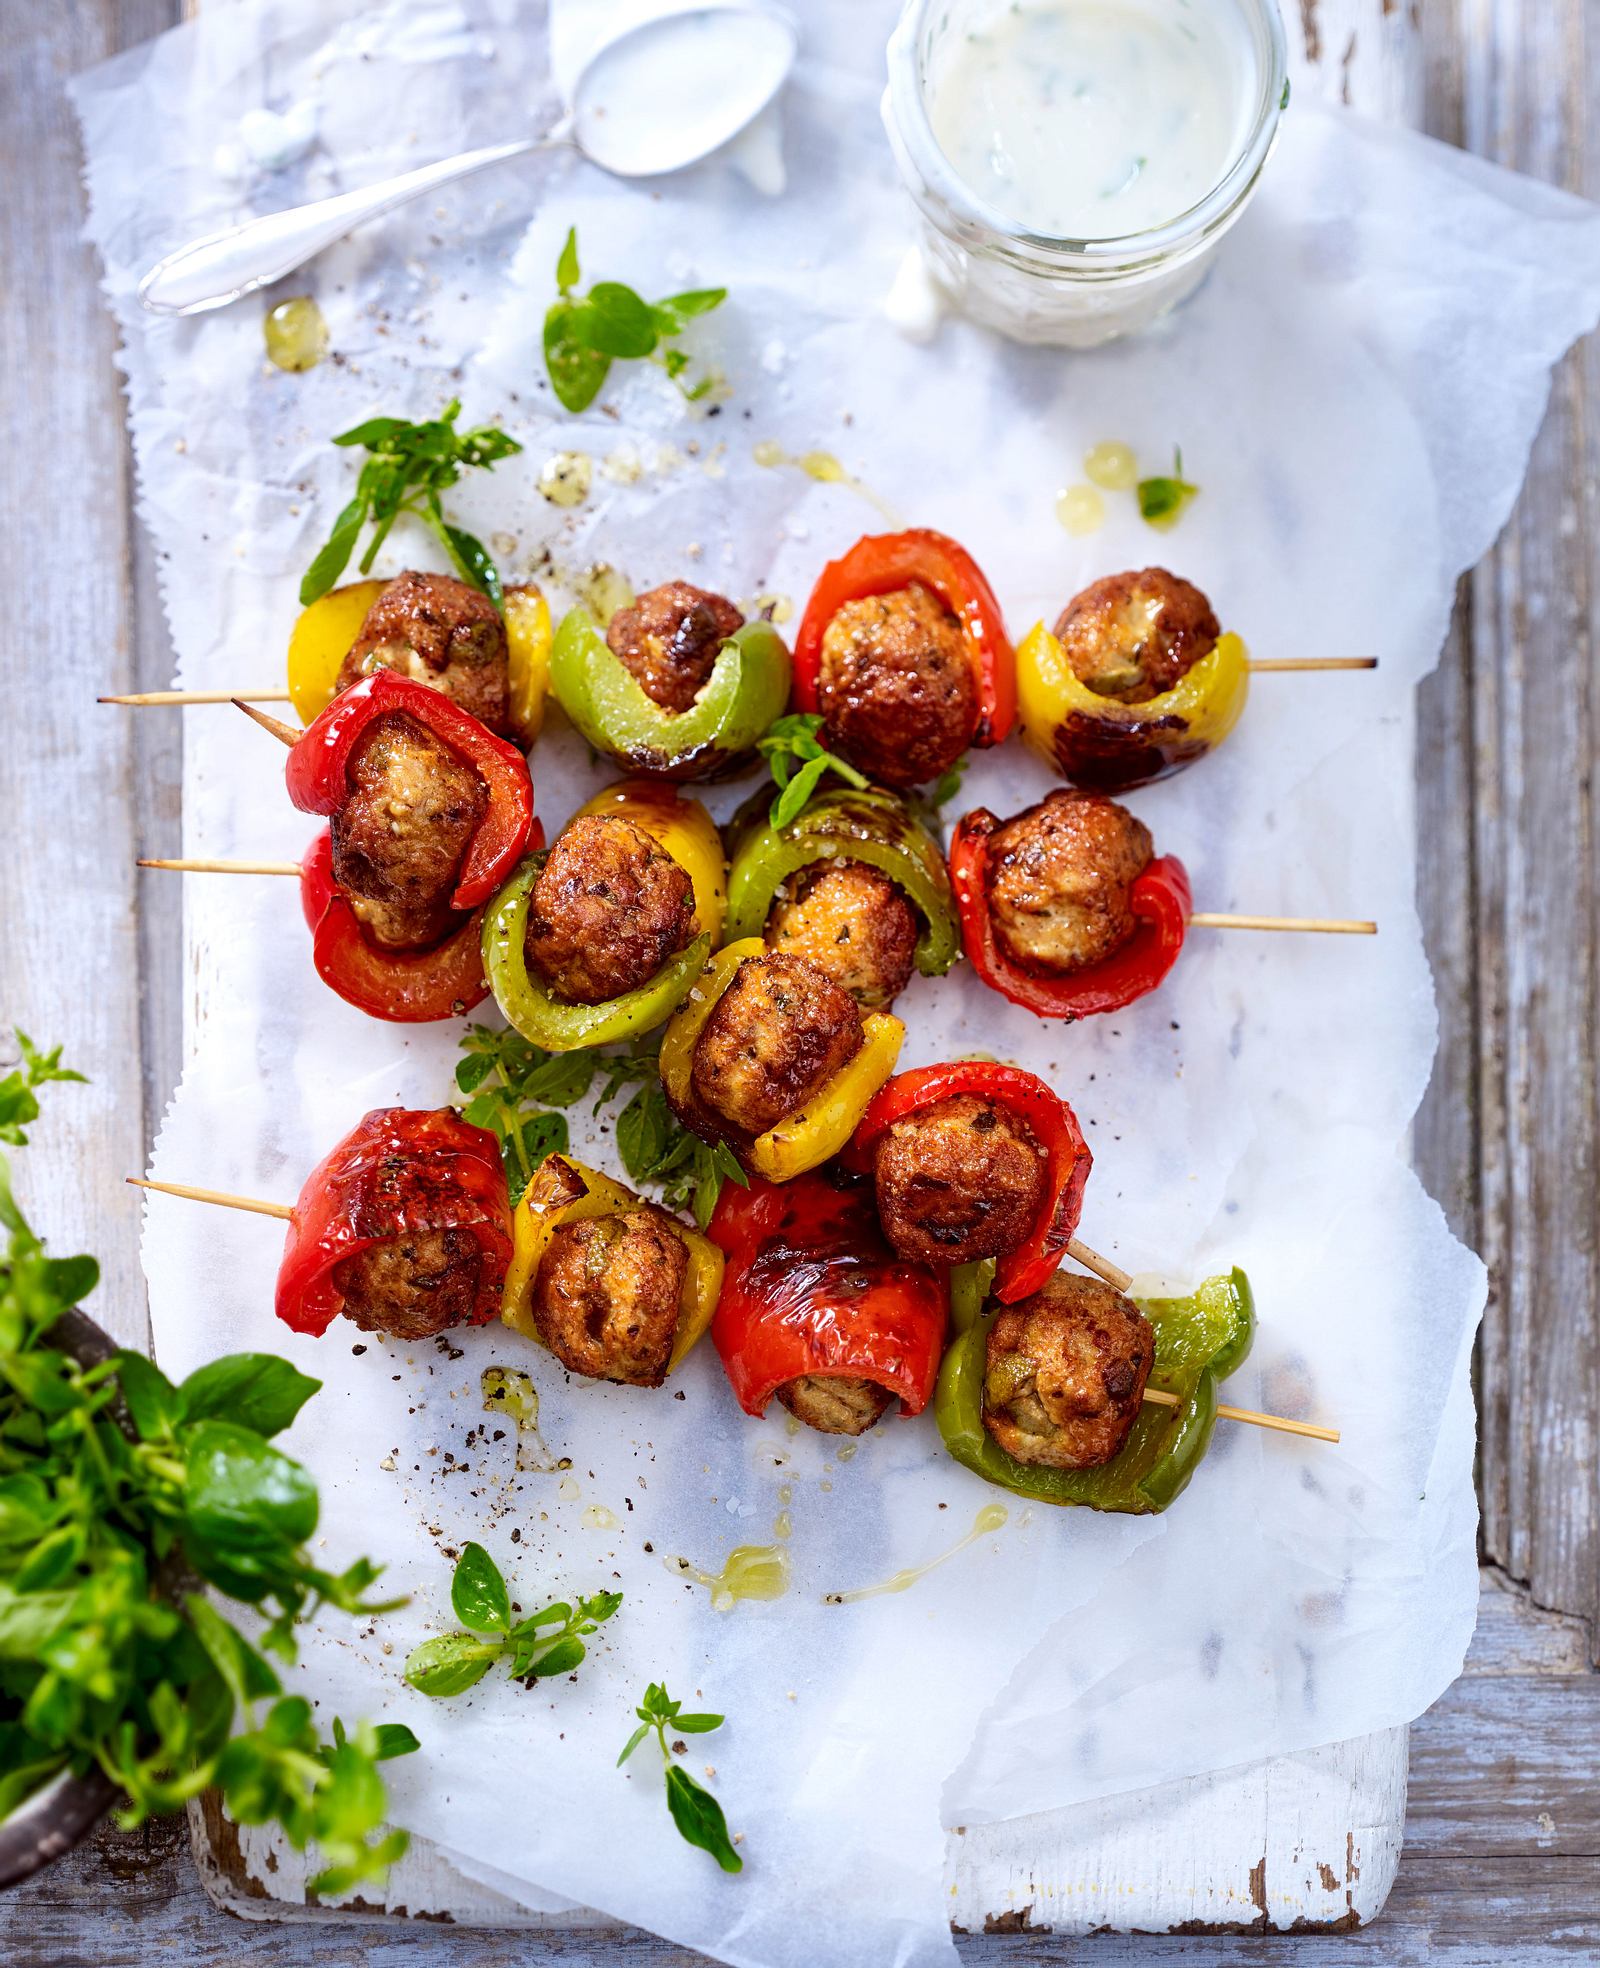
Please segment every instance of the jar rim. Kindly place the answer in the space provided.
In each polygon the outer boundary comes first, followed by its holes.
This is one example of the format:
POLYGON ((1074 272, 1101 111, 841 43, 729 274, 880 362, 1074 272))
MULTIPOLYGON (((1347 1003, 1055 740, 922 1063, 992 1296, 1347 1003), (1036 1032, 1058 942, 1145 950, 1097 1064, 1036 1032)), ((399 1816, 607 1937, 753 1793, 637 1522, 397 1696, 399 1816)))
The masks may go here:
POLYGON ((930 13, 949 6, 949 0, 908 0, 887 45, 888 81, 885 104, 894 134, 926 185, 959 221, 984 227, 1017 252, 1039 254, 1060 267, 1076 266, 1086 272, 1155 261, 1184 251, 1224 227, 1241 209, 1271 151, 1289 95, 1286 37, 1276 0, 1234 0, 1256 32, 1263 55, 1258 96, 1249 132, 1221 178, 1199 201, 1160 226, 1096 238, 1080 239, 1032 231, 977 194, 955 170, 933 131, 922 85, 919 46, 930 13))

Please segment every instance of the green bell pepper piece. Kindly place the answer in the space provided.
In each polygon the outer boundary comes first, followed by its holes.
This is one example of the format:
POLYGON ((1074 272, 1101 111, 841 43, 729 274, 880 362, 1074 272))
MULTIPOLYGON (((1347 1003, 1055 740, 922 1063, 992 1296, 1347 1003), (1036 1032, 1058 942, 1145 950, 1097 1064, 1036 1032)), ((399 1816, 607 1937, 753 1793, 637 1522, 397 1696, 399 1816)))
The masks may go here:
POLYGON ((730 862, 725 941, 761 934, 777 888, 797 872, 829 859, 849 859, 874 867, 894 881, 917 911, 922 923, 915 950, 916 967, 924 975, 942 975, 950 969, 961 951, 960 931, 945 859, 939 844, 900 798, 882 789, 833 788, 816 795, 792 822, 780 831, 770 826, 771 787, 761 789, 740 807, 727 828, 730 862))
POLYGON ((588 611, 578 606, 565 614, 555 636, 550 663, 551 689, 568 717, 593 748, 636 774, 683 781, 714 777, 742 759, 788 705, 792 667, 789 649, 764 618, 747 622, 722 644, 705 685, 689 710, 674 714, 653 701, 608 646, 600 626, 588 611))
POLYGON ((1216 1419, 1217 1387, 1247 1356, 1254 1334, 1254 1300, 1244 1272, 1238 1270, 1205 1280, 1189 1297, 1139 1301, 1156 1330, 1156 1356, 1149 1385, 1180 1396, 1179 1408, 1144 1404, 1121 1451, 1107 1464, 1083 1470, 1063 1470, 1022 1463, 1004 1451, 983 1426, 982 1413, 988 1334, 1002 1306, 988 1305, 954 1340, 943 1361, 935 1398, 935 1414, 946 1448, 959 1462, 994 1484, 1038 1501, 1130 1514, 1164 1511, 1182 1491, 1205 1454, 1216 1419))
POLYGON ((548 1051, 562 1053, 623 1041, 652 1030, 666 1020, 698 979, 711 952, 710 934, 701 934, 641 987, 599 1005, 576 1003, 554 997, 527 966, 524 943, 532 888, 547 857, 543 852, 526 857, 488 906, 482 929, 483 964, 493 995, 509 1023, 524 1039, 548 1051))

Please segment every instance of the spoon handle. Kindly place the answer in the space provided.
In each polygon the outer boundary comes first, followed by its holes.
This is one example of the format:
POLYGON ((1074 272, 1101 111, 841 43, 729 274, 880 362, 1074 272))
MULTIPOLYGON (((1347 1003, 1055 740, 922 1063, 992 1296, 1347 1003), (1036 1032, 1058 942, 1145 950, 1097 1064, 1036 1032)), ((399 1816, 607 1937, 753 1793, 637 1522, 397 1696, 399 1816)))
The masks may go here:
POLYGON ((138 296, 145 308, 160 314, 189 315, 221 307, 283 277, 359 225, 433 189, 546 144, 558 133, 472 150, 364 187, 246 221, 185 245, 155 264, 139 283, 138 296))

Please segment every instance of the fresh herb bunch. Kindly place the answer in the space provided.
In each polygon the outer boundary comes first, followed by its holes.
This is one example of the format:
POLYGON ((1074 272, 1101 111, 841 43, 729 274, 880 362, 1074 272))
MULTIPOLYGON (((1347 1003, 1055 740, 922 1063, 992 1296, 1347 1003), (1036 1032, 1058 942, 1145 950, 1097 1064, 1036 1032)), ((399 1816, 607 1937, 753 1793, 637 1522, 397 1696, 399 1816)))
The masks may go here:
POLYGON ((1188 503, 1198 495, 1200 488, 1184 479, 1181 448, 1175 446, 1173 473, 1139 480, 1136 489, 1141 515, 1147 523, 1165 528, 1175 525, 1188 503))
POLYGON ((467 1543, 454 1570, 451 1592, 452 1608, 466 1630, 448 1633, 421 1643, 406 1660, 405 1679, 423 1694, 440 1699, 457 1695, 477 1684, 500 1659, 508 1659, 511 1677, 525 1682, 572 1672, 586 1657, 585 1639, 616 1612, 622 1602, 621 1592, 603 1591, 573 1603, 555 1602, 515 1621, 507 1584, 495 1561, 481 1544, 467 1543))
POLYGON ((522 450, 522 445, 494 425, 458 432, 454 426, 462 405, 453 399, 438 419, 418 422, 392 417, 375 417, 333 438, 335 445, 364 448, 370 455, 361 470, 354 497, 338 515, 329 537, 302 578, 299 599, 304 607, 328 592, 342 576, 362 531, 370 521, 375 529, 358 566, 367 575, 395 522, 404 514, 417 518, 435 534, 463 579, 483 591, 500 607, 504 599, 498 571, 484 546, 475 536, 445 520, 440 496, 457 482, 465 469, 486 468, 522 450))
POLYGON ((698 1783, 676 1759, 666 1737, 669 1727, 674 1734, 705 1734, 720 1728, 725 1717, 717 1714, 683 1714, 680 1703, 670 1698, 663 1684, 649 1684, 642 1704, 634 1710, 640 1722, 618 1758, 619 1768, 653 1730, 657 1736, 663 1759, 668 1809, 682 1837, 688 1843, 711 1854, 726 1873, 742 1872, 743 1862, 730 1839, 723 1810, 715 1796, 698 1783))
POLYGON ((690 290, 651 304, 628 286, 612 281, 594 283, 583 297, 576 292, 581 277, 576 228, 570 229, 555 270, 559 297, 547 311, 542 335, 546 365, 556 397, 569 412, 582 412, 595 401, 615 360, 650 360, 663 367, 691 403, 705 397, 716 381, 709 375, 692 384, 684 381, 691 359, 675 342, 691 321, 712 311, 726 299, 726 288, 690 290))
POLYGON ((726 1143, 708 1144, 680 1124, 669 1105, 659 1079, 658 1037, 653 1035, 624 1050, 583 1049, 557 1055, 530 1044, 513 1031, 473 1025, 464 1037, 456 1072, 457 1086, 470 1097, 462 1111, 465 1119, 494 1133, 500 1142, 513 1208, 521 1199, 546 1155, 568 1153, 569 1125, 562 1111, 590 1094, 594 1113, 614 1103, 630 1085, 636 1089, 616 1119, 616 1139, 624 1170, 632 1182, 656 1185, 667 1208, 691 1211, 702 1230, 708 1224, 725 1179, 747 1187, 747 1177, 726 1143))
MULTIPOLYGON (((52 1258, 23 1216, 0 1155, 0 1223, 8 1236, 0 1272, 0 1817, 61 1770, 99 1768, 125 1792, 124 1825, 172 1810, 214 1784, 239 1822, 279 1822, 296 1848, 316 1841, 326 1862, 312 1886, 333 1894, 380 1875, 407 1846, 403 1831, 375 1837, 386 1803, 377 1763, 418 1747, 410 1730, 393 1726, 320 1740, 308 1701, 285 1693, 267 1653, 294 1658, 293 1624, 323 1602, 363 1615, 384 1609, 366 1597, 378 1569, 364 1558, 335 1576, 315 1565, 306 1547, 318 1523, 318 1493, 304 1469, 270 1445, 320 1385, 274 1355, 240 1354, 210 1362, 176 1386, 142 1355, 124 1352, 89 1368, 52 1342, 56 1322, 94 1289, 99 1269, 91 1257, 52 1258), (202 1581, 258 1609, 269 1621, 257 1645, 195 1589, 202 1581)), ((82 1079, 18 1034, 23 1067, 0 1080, 0 1140, 23 1146, 45 1082, 82 1079)))
POLYGON ((831 772, 859 791, 871 785, 869 779, 846 761, 825 749, 820 738, 826 720, 816 713, 792 713, 776 719, 756 748, 768 761, 778 791, 768 812, 771 827, 781 830, 798 816, 824 777, 831 772))

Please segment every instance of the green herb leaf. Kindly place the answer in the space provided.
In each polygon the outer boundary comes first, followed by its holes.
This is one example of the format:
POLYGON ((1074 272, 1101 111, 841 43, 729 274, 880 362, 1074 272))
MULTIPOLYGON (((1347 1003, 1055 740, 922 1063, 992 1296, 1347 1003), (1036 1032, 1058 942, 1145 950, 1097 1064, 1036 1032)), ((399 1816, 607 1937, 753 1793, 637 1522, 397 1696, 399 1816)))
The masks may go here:
POLYGON ((499 1641, 481 1639, 465 1633, 450 1633, 421 1643, 408 1657, 403 1677, 422 1694, 437 1698, 448 1698, 466 1691, 483 1679, 503 1651, 499 1641))
POLYGON ((322 1385, 284 1360, 269 1354, 246 1353, 224 1356, 197 1369, 177 1389, 184 1418, 195 1421, 210 1418, 231 1422, 269 1438, 289 1427, 307 1401, 322 1385))
POLYGON ((1147 478, 1139 481, 1136 488, 1141 515, 1147 523, 1166 530, 1176 524, 1186 506, 1198 494, 1200 487, 1184 480, 1181 449, 1175 449, 1173 475, 1147 478))
POLYGON ((792 713, 777 719, 758 743, 758 751, 768 760, 778 792, 769 809, 769 824, 779 831, 796 819, 829 771, 855 788, 866 788, 870 781, 851 764, 826 750, 821 741, 826 719, 815 713, 792 713))
POLYGON ((186 1428, 183 1438, 187 1485, 185 1519, 188 1530, 215 1551, 258 1555, 264 1542, 296 1546, 314 1534, 319 1517, 316 1486, 303 1468, 273 1448, 250 1429, 234 1424, 207 1420, 186 1428))
POLYGON ((691 1777, 681 1764, 669 1763, 666 1772, 666 1789, 669 1812, 685 1842, 711 1854, 725 1873, 737 1873, 743 1870, 743 1861, 731 1843, 722 1807, 713 1795, 691 1777))
POLYGON ((577 294, 580 272, 576 230, 568 233, 556 266, 557 299, 547 311, 542 332, 547 372, 558 400, 572 413, 582 413, 596 400, 614 361, 651 359, 663 366, 690 401, 698 400, 713 386, 713 377, 687 387, 681 380, 690 358, 672 343, 692 321, 710 312, 726 298, 725 288, 692 289, 655 303, 646 302, 633 288, 616 281, 595 282, 584 297, 577 294))
POLYGON ((511 1618, 509 1592, 501 1572, 483 1546, 470 1541, 463 1550, 454 1572, 451 1595, 453 1609, 463 1625, 476 1631, 504 1634, 510 1630, 511 1618))

